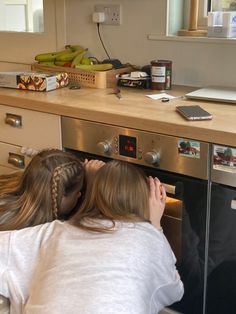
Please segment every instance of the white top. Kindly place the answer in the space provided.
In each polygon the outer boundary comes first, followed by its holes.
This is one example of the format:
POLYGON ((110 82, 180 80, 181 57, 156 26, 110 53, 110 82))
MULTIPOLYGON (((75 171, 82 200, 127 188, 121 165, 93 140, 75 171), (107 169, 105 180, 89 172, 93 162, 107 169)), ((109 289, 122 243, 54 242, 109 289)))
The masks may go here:
POLYGON ((46 224, 20 230, 0 233, 0 294, 10 298, 11 302, 11 313, 16 314, 20 313, 35 314, 106 314, 157 314, 163 307, 181 299, 183 292, 183 286, 175 267, 175 258, 163 233, 157 230, 148 223, 117 223, 115 233, 90 233, 73 226, 66 222, 55 221, 46 224))

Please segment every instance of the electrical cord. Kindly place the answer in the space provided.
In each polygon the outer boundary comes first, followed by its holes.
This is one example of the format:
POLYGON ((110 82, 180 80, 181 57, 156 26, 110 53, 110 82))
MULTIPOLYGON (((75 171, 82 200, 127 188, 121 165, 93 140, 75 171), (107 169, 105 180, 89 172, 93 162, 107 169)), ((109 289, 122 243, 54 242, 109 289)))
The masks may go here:
POLYGON ((97 23, 97 29, 99 37, 100 40, 103 47, 108 58, 109 59, 111 59, 105 47, 105 46, 101 37, 100 30, 100 23, 97 23))

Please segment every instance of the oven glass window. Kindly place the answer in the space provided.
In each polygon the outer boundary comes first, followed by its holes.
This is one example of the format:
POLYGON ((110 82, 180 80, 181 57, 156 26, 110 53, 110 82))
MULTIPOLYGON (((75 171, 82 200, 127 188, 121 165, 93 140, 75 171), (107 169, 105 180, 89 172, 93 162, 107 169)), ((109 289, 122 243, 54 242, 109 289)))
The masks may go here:
POLYGON ((119 135, 119 154, 123 156, 134 158, 136 158, 136 138, 134 137, 127 136, 123 135, 119 135))

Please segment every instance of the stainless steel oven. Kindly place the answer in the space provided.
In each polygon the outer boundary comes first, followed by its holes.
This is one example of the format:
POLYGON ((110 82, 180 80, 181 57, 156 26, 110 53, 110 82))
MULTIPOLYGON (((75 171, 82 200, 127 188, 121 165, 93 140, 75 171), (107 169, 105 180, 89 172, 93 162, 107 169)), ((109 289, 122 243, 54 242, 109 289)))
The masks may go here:
POLYGON ((202 142, 132 129, 118 127, 113 125, 96 123, 67 117, 62 117, 62 133, 63 147, 67 150, 71 151, 81 158, 96 158, 106 160, 110 158, 124 160, 135 164, 143 169, 147 175, 156 176, 165 184, 168 197, 165 211, 162 221, 163 230, 177 258, 177 266, 185 287, 185 295, 181 301, 171 306, 172 311, 189 314, 198 314, 203 313, 205 276, 206 266, 205 262, 206 250, 206 233, 207 218, 209 179, 208 169, 209 159, 209 144, 202 142))

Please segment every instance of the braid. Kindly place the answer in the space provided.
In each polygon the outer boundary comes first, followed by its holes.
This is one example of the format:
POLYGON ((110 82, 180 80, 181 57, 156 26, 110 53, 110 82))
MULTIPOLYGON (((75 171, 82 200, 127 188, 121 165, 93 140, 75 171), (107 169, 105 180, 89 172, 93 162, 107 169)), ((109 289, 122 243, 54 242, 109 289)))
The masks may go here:
POLYGON ((51 190, 52 200, 52 210, 54 218, 57 219, 58 213, 58 182, 60 178, 61 166, 60 166, 56 168, 55 169, 53 173, 52 182, 51 190))
POLYGON ((79 175, 78 172, 78 162, 73 161, 61 165, 55 168, 53 172, 51 188, 52 206, 52 210, 54 218, 57 219, 58 217, 58 213, 60 206, 61 197, 62 191, 65 192, 65 184, 74 177, 79 175), (61 182, 63 177, 65 180, 65 182, 61 182))

